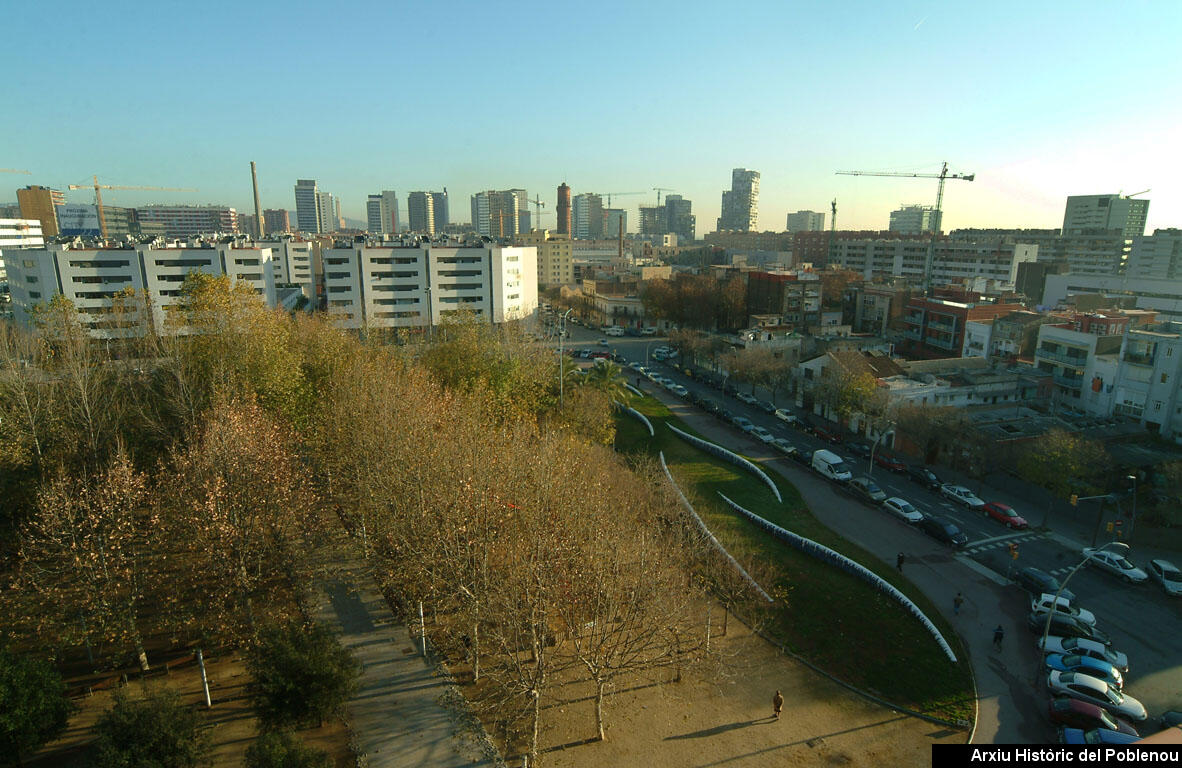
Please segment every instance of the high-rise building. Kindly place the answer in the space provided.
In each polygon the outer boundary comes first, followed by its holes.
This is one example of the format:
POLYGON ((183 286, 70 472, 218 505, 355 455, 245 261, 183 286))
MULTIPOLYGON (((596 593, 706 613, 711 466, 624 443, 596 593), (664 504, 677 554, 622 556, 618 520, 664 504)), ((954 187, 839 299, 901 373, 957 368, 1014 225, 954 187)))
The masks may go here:
POLYGON ((823 231, 825 228, 825 220, 826 214, 822 212, 804 211, 799 211, 787 214, 786 226, 786 230, 791 233, 811 231, 823 231))
POLYGON ((317 207, 319 211, 320 225, 320 233, 329 233, 339 231, 340 227, 340 208, 339 199, 330 193, 320 192, 317 196, 317 207))
POLYGON ((676 233, 682 245, 695 241, 696 218, 692 213, 692 201, 685 199, 680 194, 668 194, 665 200, 665 228, 663 233, 676 233))
POLYGON ((472 226, 479 234, 499 238, 511 238, 530 231, 530 213, 528 209, 528 196, 526 191, 521 189, 511 190, 489 190, 475 194, 471 198, 472 226))
POLYGON ((1129 239, 1144 235, 1149 204, 1149 200, 1123 197, 1118 194, 1099 195, 1068 196, 1062 229, 1062 235, 1076 234, 1082 230, 1121 230, 1124 236, 1129 239))
POLYGON ((531 221, 532 217, 529 207, 529 199, 527 191, 522 189, 513 189, 509 191, 514 197, 516 202, 517 214, 516 230, 513 234, 527 233, 532 230, 531 221))
POLYGON ((16 191, 22 219, 38 219, 41 223, 43 236, 50 237, 58 235, 60 231, 56 208, 66 203, 64 193, 58 190, 36 185, 32 185, 16 191))
POLYGON ((572 217, 570 188, 565 182, 558 187, 557 194, 557 204, 556 208, 557 216, 557 233, 564 234, 570 235, 572 231, 572 217))
MULTIPOLYGON (((56 207, 60 235, 69 236, 99 237, 101 229, 96 205, 70 203, 56 207)), ((132 234, 132 224, 136 221, 134 211, 130 208, 103 205, 103 216, 108 237, 119 238, 132 234)))
POLYGON ((431 235, 435 234, 436 226, 434 206, 434 196, 432 192, 416 191, 408 193, 408 219, 410 230, 413 232, 431 235))
POLYGON ((266 209, 263 211, 264 221, 264 231, 266 234, 277 233, 285 233, 291 231, 290 217, 289 212, 285 209, 266 209))
POLYGON ((607 238, 616 239, 620 237, 621 229, 625 235, 628 233, 627 214, 626 209, 612 208, 604 209, 604 236, 607 238))
POLYGON ((316 180, 300 179, 295 186, 296 222, 298 231, 313 234, 318 234, 324 231, 321 218, 320 194, 316 180))
POLYGON ((667 231, 665 218, 665 208, 656 206, 645 206, 641 205, 638 210, 639 214, 639 234, 644 235, 659 235, 663 234, 667 231))
POLYGON ((937 214, 933 206, 911 205, 905 205, 890 213, 889 231, 907 234, 920 234, 940 231, 941 215, 937 214))
POLYGON ((732 180, 731 189, 722 193, 721 215, 716 226, 719 231, 757 231, 758 223, 758 201, 760 172, 739 168, 732 170, 732 180))
POLYGON ((442 232, 451 222, 449 214, 448 194, 445 186, 442 192, 431 192, 430 194, 433 200, 433 208, 435 232, 442 232))
POLYGON ((162 224, 166 235, 170 237, 188 237, 206 234, 230 234, 239 232, 238 214, 234 208, 213 205, 205 206, 172 206, 155 205, 136 208, 136 219, 141 222, 162 224))
POLYGON ((392 191, 384 191, 379 194, 370 194, 367 199, 367 228, 369 232, 376 234, 393 234, 397 232, 397 194, 392 191))
MULTIPOLYGON (((252 238, 256 236, 257 231, 256 224, 256 218, 253 214, 239 213, 237 216, 237 224, 240 232, 249 234, 252 238)), ((104 205, 104 215, 106 212, 106 208, 104 205)))
POLYGON ((603 223, 604 219, 602 199, 600 195, 592 193, 577 194, 573 199, 573 237, 580 239, 601 239, 603 235, 603 223))

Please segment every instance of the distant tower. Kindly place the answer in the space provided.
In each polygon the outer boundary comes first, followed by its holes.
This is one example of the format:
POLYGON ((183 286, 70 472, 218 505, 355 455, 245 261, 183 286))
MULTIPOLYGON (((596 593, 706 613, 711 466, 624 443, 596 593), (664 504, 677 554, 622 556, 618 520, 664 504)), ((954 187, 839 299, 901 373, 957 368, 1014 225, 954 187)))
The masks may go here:
POLYGON ((557 194, 557 233, 571 235, 571 224, 572 218, 570 188, 565 182, 558 187, 557 194))

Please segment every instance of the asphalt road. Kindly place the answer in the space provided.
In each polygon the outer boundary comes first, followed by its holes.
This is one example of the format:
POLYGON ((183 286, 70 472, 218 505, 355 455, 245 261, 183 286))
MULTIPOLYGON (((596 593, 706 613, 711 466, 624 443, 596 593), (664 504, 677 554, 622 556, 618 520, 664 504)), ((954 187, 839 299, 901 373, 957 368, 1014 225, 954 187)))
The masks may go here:
MULTIPOLYGON (((1007 658, 990 660, 1001 684, 1009 688, 1009 703, 1003 692, 995 735, 1001 740, 1019 738, 1026 742, 1053 741, 1055 732, 1045 718, 1045 674, 1035 683, 1038 656, 1034 649, 1039 636, 1024 629, 1030 596, 1009 581, 1010 570, 1033 565, 1062 579, 1082 559, 1079 551, 1091 541, 1091 527, 1086 521, 1061 531, 1011 530, 946 498, 878 465, 871 476, 889 496, 902 496, 926 515, 935 514, 954 522, 970 539, 959 553, 944 549, 923 533, 867 502, 849 503, 854 497, 834 485, 829 490, 850 513, 825 521, 840 533, 874 551, 941 554, 974 576, 975 592, 965 591, 966 611, 979 612, 983 627, 1003 615, 1015 629, 1007 632, 1007 658), (1019 560, 1010 559, 1008 542, 1018 543, 1019 560), (867 541, 867 526, 872 523, 872 541, 867 541), (1015 651, 1018 643, 1029 646, 1015 651)), ((1111 575, 1084 567, 1071 580, 1068 588, 1076 594, 1078 604, 1097 614, 1097 626, 1113 638, 1113 648, 1126 652, 1131 662, 1125 692, 1144 703, 1152 721, 1166 710, 1182 709, 1182 599, 1168 597, 1155 582, 1130 586, 1111 575)), ((834 446, 686 376, 674 366, 651 361, 651 351, 664 344, 664 339, 607 336, 571 325, 566 348, 604 348, 596 343, 602 338, 628 362, 647 360, 663 375, 788 440, 802 452, 826 447, 844 457, 856 477, 870 473, 871 463, 848 452, 843 445, 834 446)), ((985 501, 1003 501, 1036 525, 1043 519, 1031 504, 1002 488, 986 492, 985 501)), ((828 484, 796 461, 782 459, 780 469, 797 486, 828 484)), ((776 456, 763 444, 729 425, 724 431, 746 455, 776 456)), ((1151 557, 1133 550, 1129 558, 1143 567, 1151 557)), ((1154 724, 1144 724, 1143 734, 1157 730, 1154 724)), ((803 410, 787 405, 801 419, 803 410)), ((687 402, 685 407, 710 418, 687 402)), ((951 597, 928 594, 937 601, 951 597)), ((661 388, 646 382, 648 390, 661 388)), ((637 375, 628 370, 630 382, 637 375)))

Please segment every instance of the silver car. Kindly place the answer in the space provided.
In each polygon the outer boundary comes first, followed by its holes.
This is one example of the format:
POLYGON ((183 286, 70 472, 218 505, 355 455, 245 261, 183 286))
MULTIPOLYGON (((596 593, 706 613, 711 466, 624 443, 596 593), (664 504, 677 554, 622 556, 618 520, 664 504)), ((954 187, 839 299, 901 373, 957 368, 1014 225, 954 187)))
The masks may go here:
POLYGON ((1161 584, 1166 593, 1172 596, 1182 596, 1182 572, 1168 560, 1156 559, 1150 562, 1148 569, 1149 577, 1161 584))
POLYGON ((885 500, 882 504, 883 508, 899 518, 909 523, 917 523, 923 519, 923 514, 907 501, 899 497, 892 497, 885 500))
POLYGON ((1148 574, 1120 554, 1095 548, 1083 548, 1082 553, 1088 560, 1088 564, 1109 572, 1124 579, 1130 583, 1142 583, 1148 579, 1148 574))

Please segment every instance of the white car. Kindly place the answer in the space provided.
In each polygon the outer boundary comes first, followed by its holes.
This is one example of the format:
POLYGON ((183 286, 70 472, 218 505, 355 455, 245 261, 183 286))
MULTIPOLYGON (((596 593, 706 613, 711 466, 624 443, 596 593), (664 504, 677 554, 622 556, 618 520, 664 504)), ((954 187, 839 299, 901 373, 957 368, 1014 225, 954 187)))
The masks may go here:
POLYGON ((1150 562, 1148 570, 1149 574, 1153 579, 1161 584, 1166 593, 1172 596, 1182 596, 1182 572, 1168 560, 1156 559, 1150 562))
POLYGON ((765 443, 772 443, 775 438, 773 434, 765 428, 761 426, 755 426, 750 430, 750 434, 757 438, 765 443))
POLYGON ((676 395, 680 397, 688 397, 688 392, 687 388, 679 384, 675 384, 669 387, 669 391, 676 395))
POLYGON ((643 371, 643 364, 637 361, 628 363, 628 367, 635 371, 643 371))
POLYGON ((979 498, 966 487, 949 484, 945 484, 941 486, 941 494, 971 509, 979 509, 984 507, 984 501, 979 498))
POLYGON ((796 420, 796 416, 785 408, 779 408, 774 411, 774 416, 779 419, 787 423, 794 423, 796 420))
POLYGON ((1099 568, 1121 577, 1130 583, 1142 583, 1148 579, 1148 574, 1120 554, 1095 548, 1083 548, 1082 553, 1088 560, 1088 564, 1099 568))
POLYGON ((1147 720, 1147 712, 1141 702, 1125 694, 1101 680, 1078 672, 1051 671, 1048 677, 1048 686, 1053 695, 1065 695, 1100 707, 1114 714, 1135 722, 1147 720))
POLYGON ((752 395, 748 393, 739 393, 735 396, 738 400, 749 405, 753 405, 757 403, 757 399, 752 395))
POLYGON ((923 519, 923 514, 907 501, 899 497, 891 497, 882 502, 883 508, 897 517, 909 523, 917 523, 923 519))
POLYGON ((1043 647, 1041 636, 1038 641, 1038 647, 1042 649, 1045 654, 1081 655, 1107 662, 1115 667, 1127 676, 1128 670, 1128 656, 1122 652, 1113 650, 1101 643, 1083 638, 1066 638, 1052 635, 1047 638, 1047 646, 1043 647))
POLYGON ((1090 611, 1077 607, 1061 596, 1055 601, 1053 594, 1045 593, 1031 600, 1032 613, 1044 615, 1050 611, 1051 605, 1055 604, 1055 615, 1072 617, 1084 624, 1094 627, 1096 623, 1096 616, 1090 611))
POLYGON ((772 446, 785 455, 792 455, 798 450, 793 446, 791 442, 783 438, 777 438, 772 441, 772 446))

